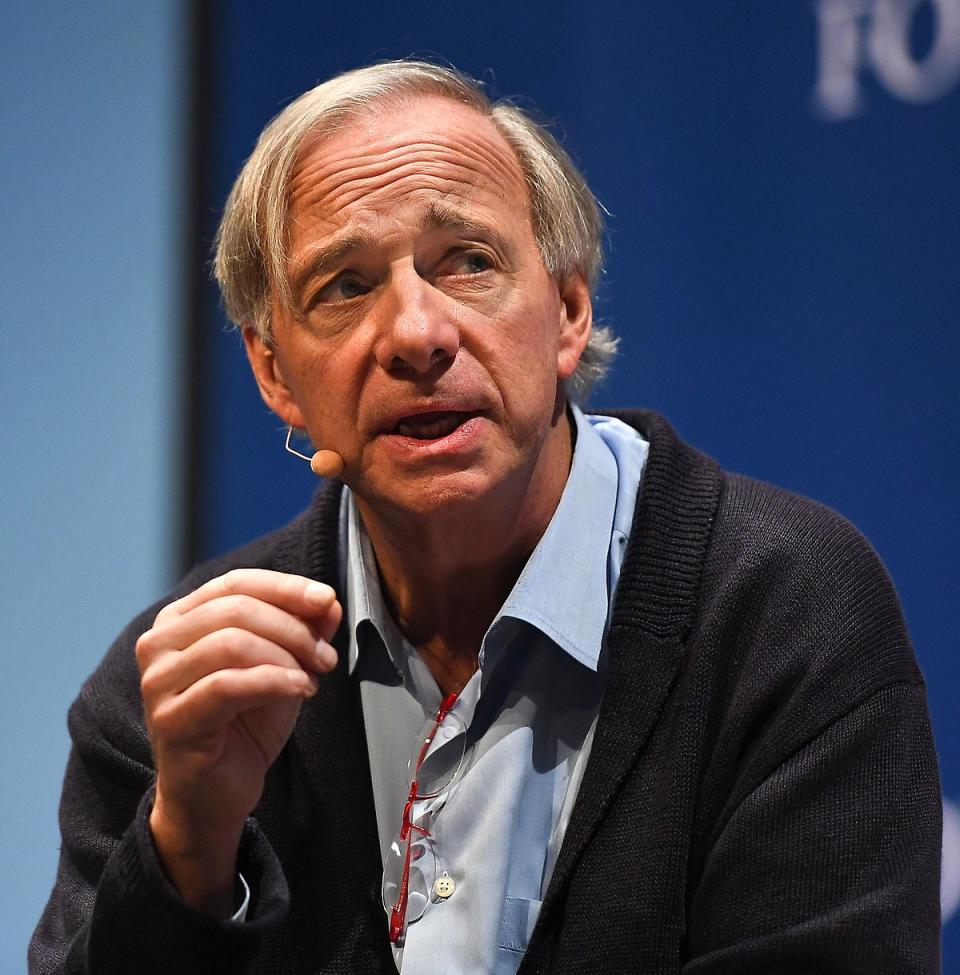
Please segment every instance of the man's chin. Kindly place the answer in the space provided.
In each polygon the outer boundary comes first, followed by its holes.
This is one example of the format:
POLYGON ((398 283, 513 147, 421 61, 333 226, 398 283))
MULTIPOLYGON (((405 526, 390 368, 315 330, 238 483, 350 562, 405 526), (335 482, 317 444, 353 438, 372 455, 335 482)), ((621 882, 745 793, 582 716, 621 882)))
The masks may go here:
POLYGON ((400 475, 383 483, 368 483, 355 492, 375 514, 389 512, 391 516, 404 515, 414 518, 424 517, 434 519, 464 516, 489 504, 496 485, 487 472, 473 467, 464 470, 432 471, 428 473, 400 475))

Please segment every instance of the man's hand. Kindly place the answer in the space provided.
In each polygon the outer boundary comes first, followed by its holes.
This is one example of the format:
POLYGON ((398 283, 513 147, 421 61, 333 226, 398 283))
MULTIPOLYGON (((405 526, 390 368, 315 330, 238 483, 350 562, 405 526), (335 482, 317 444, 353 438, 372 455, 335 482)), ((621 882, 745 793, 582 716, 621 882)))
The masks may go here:
POLYGON ((237 569, 212 580, 161 610, 150 629, 139 638, 136 649, 146 721, 157 768, 156 800, 149 820, 156 848, 170 878, 188 903, 200 910, 226 918, 233 910, 236 858, 244 822, 260 798, 266 773, 293 730, 301 701, 316 692, 318 676, 335 668, 337 655, 330 643, 343 613, 332 588, 305 578, 262 569, 237 569))

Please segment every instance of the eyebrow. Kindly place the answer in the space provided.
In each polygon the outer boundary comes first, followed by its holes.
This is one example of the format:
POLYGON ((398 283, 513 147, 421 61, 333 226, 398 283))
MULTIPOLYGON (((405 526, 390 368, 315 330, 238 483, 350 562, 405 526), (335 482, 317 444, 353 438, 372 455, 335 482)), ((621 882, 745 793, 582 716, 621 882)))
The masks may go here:
MULTIPOLYGON (((374 246, 379 239, 373 235, 352 233, 314 250, 290 281, 293 295, 299 294, 310 279, 325 267, 336 264, 352 253, 374 246)), ((494 247, 504 254, 508 250, 506 242, 500 233, 492 226, 469 218, 456 210, 435 202, 430 205, 420 223, 421 229, 431 229, 490 240, 494 247)))
POLYGON ((375 239, 371 235, 351 234, 324 246, 318 248, 311 253, 306 262, 296 273, 292 278, 291 285, 294 295, 298 294, 310 279, 328 265, 337 263, 352 252, 363 249, 372 245, 375 239))
POLYGON ((444 230, 463 235, 489 239, 501 252, 506 250, 506 243, 500 233, 493 226, 470 219, 457 211, 434 201, 430 206, 424 218, 423 225, 432 229, 444 230))

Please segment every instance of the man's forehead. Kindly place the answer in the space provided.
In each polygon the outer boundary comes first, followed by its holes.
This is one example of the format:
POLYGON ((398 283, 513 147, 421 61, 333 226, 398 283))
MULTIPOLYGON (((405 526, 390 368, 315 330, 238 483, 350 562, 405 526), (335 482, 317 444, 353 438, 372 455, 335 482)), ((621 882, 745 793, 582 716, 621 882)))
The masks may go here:
POLYGON ((526 196, 526 185, 519 157, 489 116, 474 108, 442 96, 420 95, 399 102, 395 99, 371 104, 330 131, 322 131, 304 142, 292 173, 290 202, 293 206, 299 196, 336 192, 340 186, 349 187, 351 195, 372 192, 402 178, 422 176, 426 179, 446 179, 464 186, 494 184, 503 190, 518 189, 526 196))
POLYGON ((473 233, 495 234, 498 226, 528 223, 524 235, 530 232, 528 188, 514 150, 486 115, 447 99, 429 98, 387 111, 381 106, 378 115, 369 114, 311 142, 293 171, 289 194, 289 239, 294 275, 296 265, 315 264, 317 251, 325 264, 368 245, 395 226, 473 233))

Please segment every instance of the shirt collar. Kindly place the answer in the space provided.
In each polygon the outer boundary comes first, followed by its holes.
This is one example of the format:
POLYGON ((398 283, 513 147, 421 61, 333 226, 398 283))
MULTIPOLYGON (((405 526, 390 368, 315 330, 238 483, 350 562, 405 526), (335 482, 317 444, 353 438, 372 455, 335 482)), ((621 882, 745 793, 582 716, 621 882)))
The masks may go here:
POLYGON ((379 637, 379 643, 386 654, 386 658, 379 654, 379 664, 392 664, 397 678, 403 674, 402 661, 394 657, 390 647, 401 647, 403 643, 402 635, 389 613, 383 599, 376 560, 371 542, 362 524, 352 492, 346 487, 342 495, 340 513, 341 550, 347 554, 345 576, 347 618, 350 622, 349 671, 352 675, 359 660, 359 648, 364 630, 371 631, 379 637))
POLYGON ((617 498, 618 472, 615 457, 578 408, 571 408, 575 420, 577 440, 570 472, 555 513, 498 616, 523 620, 541 631, 576 660, 593 670, 597 669, 608 614, 609 592, 607 565, 617 498))
MULTIPOLYGON (((608 559, 617 500, 618 476, 617 462, 605 442, 576 406, 570 407, 576 426, 576 443, 569 475, 554 515, 488 633, 488 638, 501 619, 521 620, 538 629, 563 650, 590 669, 597 670, 609 606, 608 559)), ((345 543, 347 613, 351 623, 349 665, 351 674, 358 663, 362 631, 376 631, 398 677, 406 668, 390 649, 403 646, 404 641, 383 600, 375 557, 350 490, 344 489, 340 517, 341 540, 345 543)))

